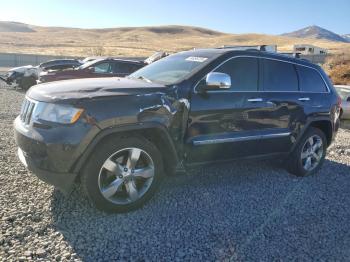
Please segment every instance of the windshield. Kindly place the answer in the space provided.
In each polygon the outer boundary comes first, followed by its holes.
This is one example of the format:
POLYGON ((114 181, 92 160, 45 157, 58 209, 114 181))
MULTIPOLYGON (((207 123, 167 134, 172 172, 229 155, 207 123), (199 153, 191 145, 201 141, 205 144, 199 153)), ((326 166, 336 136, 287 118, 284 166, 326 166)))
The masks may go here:
POLYGON ((80 66, 79 65, 79 69, 83 69, 88 68, 91 66, 93 66, 97 61, 98 60, 94 60, 87 62, 83 64, 80 66))
POLYGON ((173 84, 178 82, 184 79, 188 76, 193 72, 205 66, 208 62, 212 60, 211 57, 196 56, 192 53, 186 52, 184 53, 176 54, 162 59, 151 64, 135 72, 128 77, 131 78, 137 78, 149 81, 167 85, 173 84))

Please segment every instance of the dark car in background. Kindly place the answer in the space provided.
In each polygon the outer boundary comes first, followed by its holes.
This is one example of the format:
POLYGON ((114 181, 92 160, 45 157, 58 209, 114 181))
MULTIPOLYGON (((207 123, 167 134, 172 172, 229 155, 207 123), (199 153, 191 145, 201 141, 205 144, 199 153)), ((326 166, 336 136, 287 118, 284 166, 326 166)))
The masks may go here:
MULTIPOLYGON (((339 125, 340 105, 341 101, 328 77, 320 67, 307 61, 283 55, 254 50, 235 50, 231 48, 217 48, 183 52, 166 57, 139 70, 125 78, 84 79, 49 83, 36 86, 27 92, 20 115, 15 120, 15 134, 20 160, 41 179, 56 186, 64 192, 70 192, 74 181, 80 181, 83 189, 92 203, 102 210, 120 212, 138 208, 151 198, 165 173, 170 174, 196 165, 246 158, 283 158, 287 171, 298 176, 307 176, 316 173, 323 164, 327 149, 335 138, 339 125)), ((98 62, 93 69, 105 73, 110 66, 98 62)))
POLYGON ((110 77, 114 76, 119 77, 124 77, 136 71, 146 65, 143 61, 126 60, 122 59, 110 58, 105 58, 103 59, 96 59, 89 62, 83 64, 76 68, 68 70, 46 71, 40 73, 39 78, 37 82, 40 83, 55 81, 71 79, 86 78, 91 78, 110 77))

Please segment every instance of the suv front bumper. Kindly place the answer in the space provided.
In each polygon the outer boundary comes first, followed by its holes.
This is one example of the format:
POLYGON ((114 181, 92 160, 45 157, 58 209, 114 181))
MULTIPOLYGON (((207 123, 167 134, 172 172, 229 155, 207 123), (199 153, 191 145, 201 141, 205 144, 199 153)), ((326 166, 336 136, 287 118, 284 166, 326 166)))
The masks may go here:
POLYGON ((19 158, 22 163, 27 169, 33 173, 40 179, 43 181, 56 187, 65 194, 69 194, 71 191, 75 179, 77 174, 69 173, 59 173, 51 171, 41 169, 37 167, 36 161, 32 159, 28 156, 26 154, 19 146, 18 149, 17 153, 19 158))
POLYGON ((78 123, 73 126, 65 127, 55 127, 47 129, 43 128, 37 128, 32 125, 25 125, 18 116, 14 122, 15 136, 16 143, 18 147, 18 156, 21 162, 33 173, 42 180, 56 187, 64 193, 69 193, 71 190, 78 173, 78 171, 73 171, 76 163, 87 145, 84 141, 84 139, 91 128, 89 125, 78 123))

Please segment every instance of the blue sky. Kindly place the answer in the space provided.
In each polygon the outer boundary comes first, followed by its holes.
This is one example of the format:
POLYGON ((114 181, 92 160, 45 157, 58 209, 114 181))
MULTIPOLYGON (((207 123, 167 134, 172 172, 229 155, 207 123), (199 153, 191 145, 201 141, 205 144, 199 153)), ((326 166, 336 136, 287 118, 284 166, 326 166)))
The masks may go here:
POLYGON ((306 26, 315 24, 340 34, 350 33, 350 0, 294 0, 290 1, 276 0, 187 0, 149 0, 145 1, 137 0, 120 1, 116 0, 52 0, 48 1, 38 0, 6 0, 1 2, 1 11, 0 20, 7 21, 17 21, 31 24, 47 26, 62 26, 88 28, 99 28, 125 26, 174 25, 191 25, 209 28, 230 33, 255 33, 278 34, 295 30, 306 26))

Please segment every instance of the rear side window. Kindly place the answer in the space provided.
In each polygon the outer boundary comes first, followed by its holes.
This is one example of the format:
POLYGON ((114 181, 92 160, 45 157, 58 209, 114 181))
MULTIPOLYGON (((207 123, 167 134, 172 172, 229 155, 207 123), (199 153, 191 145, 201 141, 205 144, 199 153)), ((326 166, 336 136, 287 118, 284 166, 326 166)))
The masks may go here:
POLYGON ((139 69, 139 66, 134 64, 128 63, 118 62, 120 63, 115 63, 114 70, 115 73, 130 74, 139 69))
POLYGON ((296 65, 299 76, 300 90, 306 92, 327 92, 327 88, 324 81, 323 80, 319 73, 315 70, 307 67, 301 66, 297 66, 296 65))
POLYGON ((258 59, 254 58, 246 57, 239 57, 230 60, 225 63, 215 70, 215 72, 219 72, 228 74, 231 78, 231 91, 258 91, 258 59))
POLYGON ((266 91, 298 91, 298 80, 296 71, 294 65, 290 63, 279 61, 267 59, 261 59, 262 65, 262 77, 263 89, 266 91))

